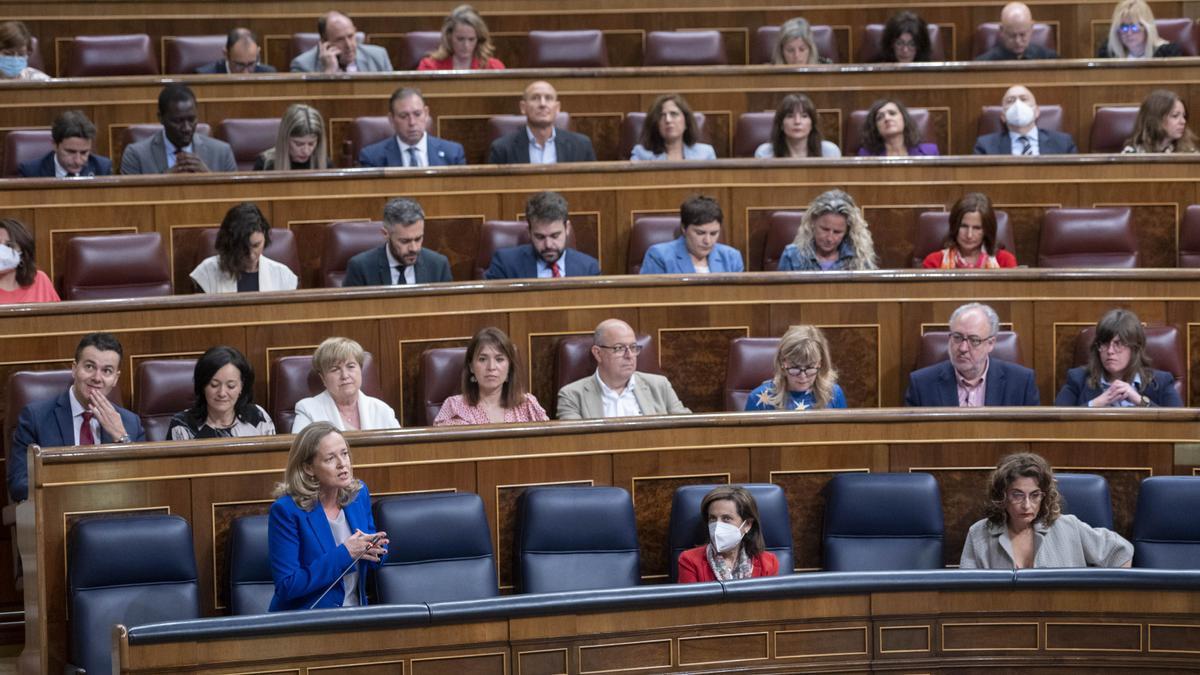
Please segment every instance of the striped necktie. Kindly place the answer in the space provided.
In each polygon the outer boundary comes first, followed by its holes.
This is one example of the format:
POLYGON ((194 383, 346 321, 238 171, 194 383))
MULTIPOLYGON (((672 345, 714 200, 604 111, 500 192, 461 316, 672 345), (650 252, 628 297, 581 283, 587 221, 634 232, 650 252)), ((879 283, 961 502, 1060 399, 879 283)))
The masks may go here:
POLYGON ((1031 142, 1028 136, 1020 136, 1018 140, 1020 141, 1021 145, 1021 155, 1028 156, 1033 154, 1031 142))

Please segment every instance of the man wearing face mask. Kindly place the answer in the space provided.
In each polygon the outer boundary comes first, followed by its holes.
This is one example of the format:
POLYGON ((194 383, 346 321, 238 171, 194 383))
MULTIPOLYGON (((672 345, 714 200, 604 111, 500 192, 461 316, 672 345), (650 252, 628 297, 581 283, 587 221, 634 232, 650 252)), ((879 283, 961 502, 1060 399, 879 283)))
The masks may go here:
POLYGON ((1074 139, 1068 134, 1037 127, 1040 110, 1032 93, 1024 86, 1016 85, 1007 90, 1002 99, 1004 127, 1001 131, 978 137, 974 149, 974 154, 1031 156, 1055 154, 1076 154, 1077 149, 1074 139))
POLYGON ((493 255, 484 279, 553 278, 572 276, 595 276, 601 274, 597 259, 567 246, 567 238, 570 226, 567 201, 559 193, 548 191, 534 194, 527 200, 525 214, 529 229, 530 243, 497 250, 493 255))
POLYGON ((231 147, 225 142, 196 133, 197 127, 197 109, 195 95, 188 86, 177 83, 165 85, 158 98, 158 113, 163 129, 148 139, 131 144, 124 151, 121 164, 121 174, 202 173, 212 171, 232 172, 238 170, 231 147))
POLYGON ((67 111, 60 114, 52 124, 51 135, 55 150, 40 158, 21 163, 17 172, 23 177, 53 177, 62 178, 112 175, 112 165, 110 159, 91 153, 97 132, 94 124, 80 111, 67 111))
POLYGON ((758 577, 775 576, 779 573, 779 562, 774 554, 766 550, 756 502, 748 490, 740 486, 719 486, 707 494, 701 502, 701 516, 708 525, 708 543, 685 551, 678 559, 678 583, 688 583, 712 581, 725 581, 758 577))

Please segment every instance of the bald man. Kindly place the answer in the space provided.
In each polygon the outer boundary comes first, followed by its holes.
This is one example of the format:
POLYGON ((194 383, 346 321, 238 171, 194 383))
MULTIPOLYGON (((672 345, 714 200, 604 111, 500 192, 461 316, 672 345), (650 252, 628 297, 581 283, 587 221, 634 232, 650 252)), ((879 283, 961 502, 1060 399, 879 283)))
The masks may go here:
POLYGON ((1041 111, 1031 91, 1023 86, 1018 85, 1009 88, 1002 98, 1002 131, 978 137, 974 149, 975 154, 1032 156, 1055 154, 1076 154, 1077 149, 1074 139, 1068 134, 1041 128, 1037 125, 1041 111))
POLYGON ((519 103, 520 113, 526 117, 526 124, 524 128, 495 140, 490 147, 488 164, 546 164, 570 162, 595 161, 596 157, 590 139, 585 135, 555 127, 555 123, 561 108, 555 88, 546 81, 535 81, 527 86, 519 103))
POLYGON ((673 414, 690 414, 690 410, 682 404, 666 377, 659 375, 637 372, 637 357, 641 350, 632 327, 623 321, 616 319, 609 319, 600 323, 594 331, 591 352, 598 365, 594 374, 567 385, 559 391, 557 402, 557 419, 562 420, 673 414))
POLYGON ((290 66, 291 72, 315 72, 332 73, 355 72, 386 72, 394 70, 387 52, 383 47, 357 43, 357 30, 352 20, 341 12, 332 11, 318 18, 318 45, 303 52, 293 59, 290 66))
POLYGON ((1023 60, 1032 59, 1054 59, 1059 57, 1055 51, 1031 42, 1033 32, 1034 22, 1030 9, 1024 3, 1014 2, 1006 5, 1002 10, 997 44, 974 60, 984 61, 1023 60))

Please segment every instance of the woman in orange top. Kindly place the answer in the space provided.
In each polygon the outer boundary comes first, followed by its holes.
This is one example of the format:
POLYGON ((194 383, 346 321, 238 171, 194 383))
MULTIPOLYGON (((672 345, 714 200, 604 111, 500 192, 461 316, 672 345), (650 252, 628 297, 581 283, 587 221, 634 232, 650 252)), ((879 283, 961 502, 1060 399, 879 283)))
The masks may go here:
POLYGON ((36 268, 35 249, 35 241, 28 229, 19 221, 8 218, 0 219, 0 304, 55 302, 61 301, 47 275, 36 268))
POLYGON ((973 192, 965 195, 956 202, 950 211, 949 230, 943 249, 930 253, 923 261, 923 267, 948 269, 965 268, 1012 268, 1018 265, 1013 254, 999 247, 996 241, 996 217, 989 198, 981 193, 973 192))
POLYGON ((463 4, 455 8, 445 20, 442 29, 442 44, 433 52, 421 60, 418 65, 418 70, 452 70, 505 69, 504 63, 492 57, 494 50, 486 24, 472 6, 463 4))
POLYGON ((745 488, 738 486, 720 486, 708 493, 701 502, 701 515, 708 521, 709 543, 686 551, 680 555, 678 562, 678 583, 685 583, 753 578, 778 575, 779 563, 775 555, 766 551, 755 500, 745 488))

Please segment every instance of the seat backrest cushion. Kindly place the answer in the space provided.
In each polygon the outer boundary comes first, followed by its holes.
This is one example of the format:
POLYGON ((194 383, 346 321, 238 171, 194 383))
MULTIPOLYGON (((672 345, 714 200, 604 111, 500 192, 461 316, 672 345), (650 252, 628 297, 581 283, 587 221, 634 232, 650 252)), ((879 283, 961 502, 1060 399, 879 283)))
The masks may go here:
POLYGON ((822 493, 826 496, 823 541, 823 568, 830 571, 856 571, 922 569, 938 569, 943 567, 943 544, 944 528, 940 490, 932 475, 923 473, 861 474, 838 474, 829 481, 822 493))
MULTIPOLYGON (((707 519, 700 514, 700 506, 705 496, 719 485, 688 485, 677 489, 673 497, 668 530, 668 557, 670 561, 669 580, 674 583, 678 576, 678 558, 684 551, 708 542, 707 519)), ((759 512, 760 524, 767 551, 775 555, 779 562, 779 575, 791 574, 795 567, 792 532, 786 497, 780 485, 768 484, 742 484, 753 496, 759 512)))
POLYGON ((740 337, 731 341, 724 391, 724 410, 731 412, 745 411, 746 401, 749 393, 774 375, 775 358, 779 348, 780 338, 771 337, 759 338, 740 337))
POLYGON ((1200 518, 1195 517, 1200 510, 1200 476, 1162 476, 1144 479, 1139 491, 1132 536, 1134 555, 1133 566, 1138 567, 1166 569, 1198 569, 1200 558, 1200 518))
POLYGON ((274 584, 270 566, 268 543, 268 515, 254 515, 235 518, 229 530, 227 546, 228 550, 229 601, 230 611, 233 615, 267 614, 274 593, 274 584))
POLYGON ((426 350, 421 357, 421 368, 418 380, 417 399, 419 403, 417 411, 417 426, 427 426, 433 423, 445 399, 460 393, 461 377, 466 355, 465 347, 439 348, 426 350))
POLYGON ((1105 478, 1097 474, 1055 472, 1055 477, 1061 498, 1062 513, 1074 515, 1092 527, 1100 527, 1113 530, 1113 514, 1109 487, 1105 478))
POLYGON ((551 68, 556 67, 589 68, 608 67, 609 61, 604 34, 599 30, 546 31, 534 30, 529 32, 525 67, 531 68, 551 68))
POLYGON ((172 285, 165 252, 159 232, 73 237, 68 243, 63 288, 63 300, 81 300, 167 296, 172 294, 172 285))
POLYGON ((627 491, 616 487, 536 487, 525 490, 519 501, 514 566, 519 592, 541 593, 637 586, 639 582, 640 553, 632 503, 627 491))
POLYGON ((197 358, 178 359, 150 359, 139 362, 136 377, 136 399, 133 411, 141 418, 148 442, 166 440, 171 418, 194 404, 194 374, 197 358))

